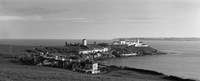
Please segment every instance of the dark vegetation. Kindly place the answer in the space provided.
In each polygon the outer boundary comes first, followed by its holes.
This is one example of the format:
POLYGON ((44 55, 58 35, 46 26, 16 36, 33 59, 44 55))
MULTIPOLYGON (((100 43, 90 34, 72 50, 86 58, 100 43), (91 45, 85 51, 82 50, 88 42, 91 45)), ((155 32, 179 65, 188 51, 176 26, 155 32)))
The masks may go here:
POLYGON ((102 46, 103 47, 108 47, 109 45, 109 43, 99 43, 98 45, 102 46))
POLYGON ((137 53, 137 56, 150 55, 155 55, 166 54, 166 53, 159 51, 149 46, 150 47, 137 47, 124 45, 120 45, 116 46, 117 45, 113 45, 109 46, 113 49, 110 50, 112 51, 114 55, 119 56, 121 56, 118 54, 124 54, 133 53, 137 53))
POLYGON ((62 47, 64 46, 60 47, 62 46, 59 46, 55 47, 40 47, 29 50, 26 51, 29 52, 42 52, 47 53, 45 52, 54 53, 62 53, 63 54, 68 53, 72 53, 77 54, 79 49, 79 47, 77 46, 68 46, 62 47))

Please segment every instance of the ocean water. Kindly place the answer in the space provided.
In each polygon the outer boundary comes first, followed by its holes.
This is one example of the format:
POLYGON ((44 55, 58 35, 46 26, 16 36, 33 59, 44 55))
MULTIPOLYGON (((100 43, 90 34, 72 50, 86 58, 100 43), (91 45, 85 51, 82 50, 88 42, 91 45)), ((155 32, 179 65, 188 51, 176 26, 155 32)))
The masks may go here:
POLYGON ((116 59, 111 59, 104 61, 104 63, 114 65, 123 66, 127 66, 137 68, 152 70, 164 73, 168 75, 173 75, 185 78, 189 78, 196 79, 200 80, 200 41, 143 41, 148 44, 152 47, 157 49, 169 53, 166 55, 161 55, 147 56, 131 57, 116 59))
MULTIPOLYGON (((159 41, 153 40, 155 41, 148 40, 142 41, 152 47, 164 52, 165 52, 169 53, 165 55, 143 56, 133 57, 117 58, 109 59, 104 61, 104 63, 112 65, 125 66, 127 66, 137 68, 152 70, 164 73, 168 75, 173 75, 185 78, 189 78, 196 79, 200 80, 200 41, 159 41)), ((81 40, 71 40, 67 39, 53 40, 54 39, 46 40, 36 39, 32 40, 26 39, 20 40, 9 40, 1 39, 0 42, 0 44, 19 45, 23 45, 27 46, 32 45, 37 46, 41 45, 48 46, 64 46, 66 40, 67 41, 73 43, 77 43, 77 42, 81 43, 81 40)), ((97 43, 106 42, 106 43, 110 43, 113 41, 111 40, 96 40, 97 43)), ((95 41, 93 40, 88 40, 88 43, 92 43, 95 41)))

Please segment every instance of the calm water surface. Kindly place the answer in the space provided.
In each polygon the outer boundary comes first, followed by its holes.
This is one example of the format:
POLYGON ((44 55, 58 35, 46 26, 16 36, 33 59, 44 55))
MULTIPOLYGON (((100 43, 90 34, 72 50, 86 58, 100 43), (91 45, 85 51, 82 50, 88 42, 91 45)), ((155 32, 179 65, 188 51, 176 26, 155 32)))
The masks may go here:
POLYGON ((200 81, 200 41, 144 41, 144 42, 157 49, 169 53, 166 55, 161 55, 149 56, 131 57, 116 59, 110 59, 103 62, 107 64, 112 64, 120 66, 127 66, 137 68, 147 69, 162 72, 169 75, 175 75, 181 77, 188 78, 199 79, 200 81))

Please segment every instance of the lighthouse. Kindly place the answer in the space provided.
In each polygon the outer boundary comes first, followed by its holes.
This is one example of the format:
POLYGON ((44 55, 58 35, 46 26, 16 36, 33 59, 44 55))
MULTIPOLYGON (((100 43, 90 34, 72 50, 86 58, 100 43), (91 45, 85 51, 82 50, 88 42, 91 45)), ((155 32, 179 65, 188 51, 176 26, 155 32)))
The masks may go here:
POLYGON ((138 37, 137 41, 138 45, 140 43, 139 39, 138 37))
POLYGON ((85 39, 82 40, 82 45, 85 46, 87 46, 87 40, 85 39))

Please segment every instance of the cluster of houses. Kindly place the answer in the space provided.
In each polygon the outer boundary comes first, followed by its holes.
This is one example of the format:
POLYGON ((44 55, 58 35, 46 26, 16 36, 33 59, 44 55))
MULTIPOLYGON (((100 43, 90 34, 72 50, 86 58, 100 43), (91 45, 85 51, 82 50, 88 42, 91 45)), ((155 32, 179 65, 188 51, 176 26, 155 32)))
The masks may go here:
POLYGON ((110 48, 106 47, 104 47, 94 44, 87 44, 87 40, 85 39, 83 39, 82 44, 71 44, 65 43, 69 46, 74 46, 76 45, 79 49, 77 54, 69 55, 71 56, 59 53, 42 52, 42 51, 38 53, 35 52, 29 53, 32 54, 32 58, 34 59, 34 65, 39 65, 55 67, 66 68, 81 72, 89 73, 91 74, 95 74, 100 73, 99 66, 98 62, 94 62, 96 61, 93 59, 99 58, 105 56, 110 56, 110 52, 109 54, 108 52, 110 48))
POLYGON ((148 47, 148 45, 141 42, 140 42, 139 38, 135 41, 137 42, 132 41, 128 41, 121 39, 119 41, 115 41, 111 44, 116 45, 125 45, 139 47, 148 47))
POLYGON ((100 46, 96 44, 96 42, 93 43, 95 44, 87 44, 87 40, 85 39, 82 40, 82 45, 79 50, 79 52, 78 53, 80 57, 81 55, 81 58, 85 59, 89 59, 93 58, 91 59, 98 58, 106 57, 110 57, 113 56, 109 53, 108 53, 111 48, 107 47, 100 46))
POLYGON ((86 59, 95 58, 99 58, 104 56, 108 56, 111 54, 108 53, 109 49, 108 47, 103 47, 97 46, 89 45, 83 49, 81 49, 79 50, 79 54, 82 58, 86 59))
MULTIPOLYGON (((69 51, 75 51, 74 49, 78 49, 77 52, 74 52, 77 54, 73 54, 70 56, 69 54, 53 53, 52 50, 65 50, 65 47, 58 48, 54 47, 57 49, 52 48, 46 49, 50 51, 48 52, 44 52, 40 51, 39 54, 35 52, 36 53, 31 53, 33 54, 31 58, 35 59, 34 60, 34 64, 37 65, 51 66, 53 67, 68 68, 76 71, 83 72, 93 74, 95 74, 100 73, 99 66, 98 62, 96 62, 93 60, 100 58, 106 58, 115 57, 120 56, 118 57, 125 56, 134 56, 138 54, 132 52, 125 49, 117 48, 113 49, 112 50, 110 46, 101 46, 96 44, 96 42, 93 43, 95 44, 87 44, 87 40, 83 38, 82 43, 81 45, 80 43, 74 44, 66 42, 65 44, 66 48, 67 49, 72 49, 74 50, 67 50, 69 51), (69 48, 71 47, 75 47, 76 48, 69 48), (50 52, 52 53, 49 53, 50 52)), ((121 40, 113 42, 113 45, 126 45, 130 46, 134 45, 136 47, 148 47, 148 45, 141 43, 138 38, 137 42, 133 42, 129 41, 121 40)))
POLYGON ((91 74, 95 74, 100 73, 98 61, 97 63, 95 60, 91 59, 83 59, 85 60, 78 58, 80 57, 74 56, 68 56, 62 55, 58 53, 47 53, 49 52, 45 53, 41 52, 38 54, 32 54, 29 60, 26 59, 28 58, 21 58, 20 60, 24 62, 24 60, 29 61, 33 59, 33 63, 26 63, 29 64, 33 64, 37 66, 39 65, 42 66, 56 67, 58 68, 69 69, 80 72, 91 74))

